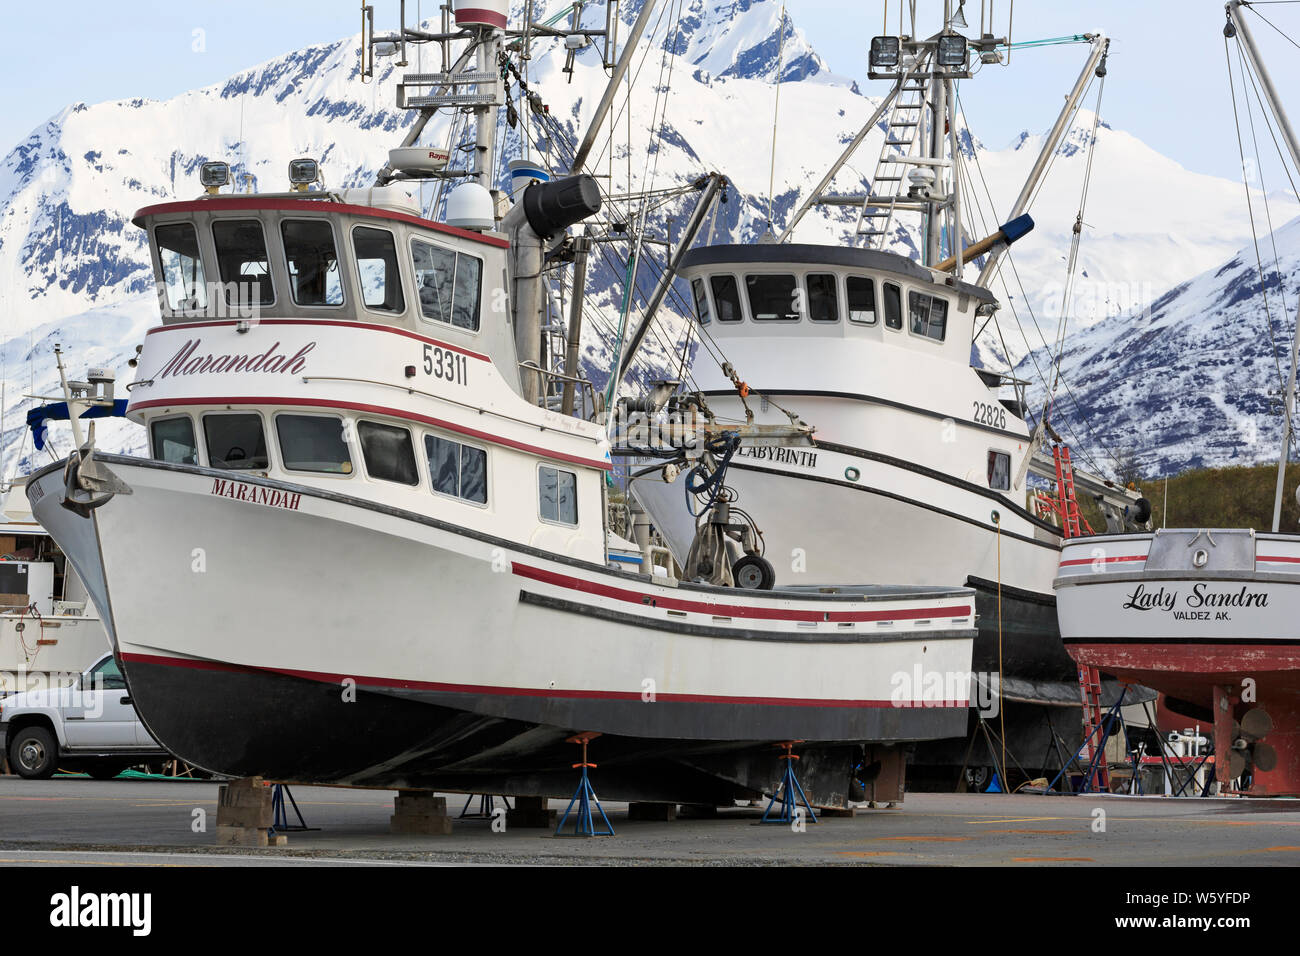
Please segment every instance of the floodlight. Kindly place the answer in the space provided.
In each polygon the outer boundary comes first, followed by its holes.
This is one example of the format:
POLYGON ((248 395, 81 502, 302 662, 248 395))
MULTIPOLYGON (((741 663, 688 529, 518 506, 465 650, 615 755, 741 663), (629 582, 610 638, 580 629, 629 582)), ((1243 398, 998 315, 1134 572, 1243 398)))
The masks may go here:
POLYGON ((319 163, 314 159, 308 158, 298 158, 289 163, 289 180, 293 189, 299 191, 305 191, 309 185, 320 181, 319 163))
POLYGON ((209 194, 215 194, 220 188, 229 184, 231 180, 229 163, 217 161, 203 163, 200 168, 200 183, 209 194))
POLYGON ((937 50, 937 65, 944 68, 965 67, 967 63, 967 42, 965 36, 955 35, 944 35, 939 38, 937 50))
POLYGON ((871 42, 869 63, 872 69, 880 69, 891 70, 898 68, 900 57, 900 42, 897 36, 878 36, 873 38, 871 42))

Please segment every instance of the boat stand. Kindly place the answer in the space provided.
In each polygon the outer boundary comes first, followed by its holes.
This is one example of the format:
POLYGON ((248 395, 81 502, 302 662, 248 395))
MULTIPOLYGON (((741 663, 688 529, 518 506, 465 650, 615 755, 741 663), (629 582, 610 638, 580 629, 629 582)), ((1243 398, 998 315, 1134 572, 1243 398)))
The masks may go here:
POLYGON ((794 762, 801 758, 793 753, 793 747, 803 740, 781 742, 775 746, 786 751, 777 758, 785 762, 782 782, 772 797, 760 823, 790 823, 798 812, 797 808, 800 802, 807 811, 809 822, 818 823, 816 814, 806 797, 794 771, 794 762), (771 816, 773 808, 780 802, 780 812, 775 816, 771 816))
POLYGON ((298 832, 321 829, 309 827, 306 823, 301 811, 287 785, 280 783, 273 784, 272 799, 273 822, 270 828, 270 834, 294 831, 298 832), (293 809, 298 820, 297 824, 289 824, 287 814, 286 799, 293 809))
MULTIPOLYGON (((1106 711, 1103 717, 1095 722, 1085 737, 1084 742, 1075 753, 1070 763, 1079 762, 1080 757, 1091 749, 1091 757, 1079 789, 1074 793, 1081 794, 1100 792, 1109 792, 1109 787, 1103 784, 1099 789, 1094 789, 1094 782, 1109 781, 1107 770, 1105 749, 1109 738, 1114 735, 1117 722, 1121 720, 1120 711, 1124 703, 1127 687, 1124 686, 1114 704, 1106 711), (1098 737, 1096 744, 1092 744, 1094 736, 1098 737)), ((1048 786, 1047 791, 1051 792, 1066 773, 1070 764, 1066 764, 1048 786)))
POLYGON ((601 734, 594 732, 587 732, 567 738, 567 742, 581 745, 581 761, 572 765, 574 769, 581 768, 581 774, 578 788, 561 818, 554 835, 561 836, 574 804, 578 803, 578 810, 575 816, 575 830, 573 835, 589 837, 616 835, 597 798, 588 776, 588 768, 595 768, 597 765, 588 761, 588 743, 601 734), (605 830, 599 830, 595 828, 592 812, 593 803, 604 824, 605 830))
MULTIPOLYGON (((491 819, 494 813, 496 796, 491 794, 479 794, 479 809, 474 813, 470 813, 469 808, 476 794, 469 794, 466 803, 458 817, 462 819, 477 819, 482 818, 491 819)), ((512 809, 508 797, 500 796, 507 811, 512 809)))

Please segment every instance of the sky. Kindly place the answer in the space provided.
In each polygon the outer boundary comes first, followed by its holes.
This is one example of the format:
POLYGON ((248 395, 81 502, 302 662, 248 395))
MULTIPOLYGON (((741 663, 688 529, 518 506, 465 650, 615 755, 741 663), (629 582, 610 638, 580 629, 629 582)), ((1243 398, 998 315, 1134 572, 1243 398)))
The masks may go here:
MULTIPOLYGON (((0 156, 68 103, 138 97, 162 99, 215 82, 292 49, 357 33, 361 26, 358 0, 320 0, 307 6, 278 0, 134 0, 130 3, 67 0, 59 6, 58 41, 6 44, 10 80, 0 114, 0 156)), ((1022 0, 1014 5, 1013 41, 1021 41, 1103 30, 1113 38, 1101 113, 1110 126, 1126 130, 1193 171, 1237 179, 1241 172, 1224 56, 1222 0, 1022 0)), ((1013 53, 1010 66, 987 71, 963 85, 962 96, 972 128, 990 149, 1008 145, 1022 129, 1038 132, 1050 126, 1084 59, 1085 46, 1050 47, 1013 53)), ((870 36, 881 31, 881 0, 786 0, 786 12, 834 72, 857 79, 865 93, 882 95, 887 84, 866 79, 866 54, 870 36), (845 29, 845 8, 851 9, 852 29, 845 29)), ((1258 4, 1250 22, 1274 82, 1300 129, 1300 51, 1260 19, 1260 13, 1300 44, 1300 1, 1258 4)), ((11 36, 49 36, 48 11, 37 3, 6 9, 6 32, 11 36)), ((397 23, 398 0, 375 0, 377 27, 382 31, 397 23)), ((966 0, 967 34, 978 33, 981 0, 966 0)), ((435 15, 438 0, 407 0, 409 10, 435 15)), ((938 18, 939 0, 919 0, 919 8, 938 18)), ((1001 34, 1011 2, 995 3, 1001 34)), ((897 17, 898 0, 890 0, 891 15, 897 17)))

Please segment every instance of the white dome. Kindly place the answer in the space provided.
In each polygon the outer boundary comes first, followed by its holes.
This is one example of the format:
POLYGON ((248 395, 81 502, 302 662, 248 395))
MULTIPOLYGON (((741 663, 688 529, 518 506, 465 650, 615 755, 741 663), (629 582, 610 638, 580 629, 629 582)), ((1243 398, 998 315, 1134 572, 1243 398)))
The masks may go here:
POLYGON ((476 183, 462 183, 448 197, 446 209, 446 221, 447 225, 470 230, 490 230, 495 227, 494 204, 491 194, 487 189, 476 183))

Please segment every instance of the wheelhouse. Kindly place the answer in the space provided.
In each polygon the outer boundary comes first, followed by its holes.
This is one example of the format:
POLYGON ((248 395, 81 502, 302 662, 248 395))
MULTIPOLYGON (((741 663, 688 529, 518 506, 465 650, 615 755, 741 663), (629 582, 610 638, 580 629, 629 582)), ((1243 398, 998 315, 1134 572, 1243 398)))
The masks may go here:
POLYGON ((373 205, 361 205, 346 193, 298 193, 287 196, 218 195, 140 209, 133 221, 148 232, 163 325, 234 319, 326 319, 383 324, 438 338, 491 355, 500 367, 513 367, 515 354, 508 321, 507 241, 503 237, 460 229, 419 217, 417 206, 395 187, 362 190, 373 205))
POLYGON ((829 337, 877 341, 887 345, 914 348, 969 364, 971 333, 977 315, 992 308, 996 300, 988 290, 939 275, 902 256, 874 250, 798 244, 713 246, 692 250, 683 256, 682 275, 689 283, 697 320, 710 327, 710 334, 721 338, 778 336, 829 337))

